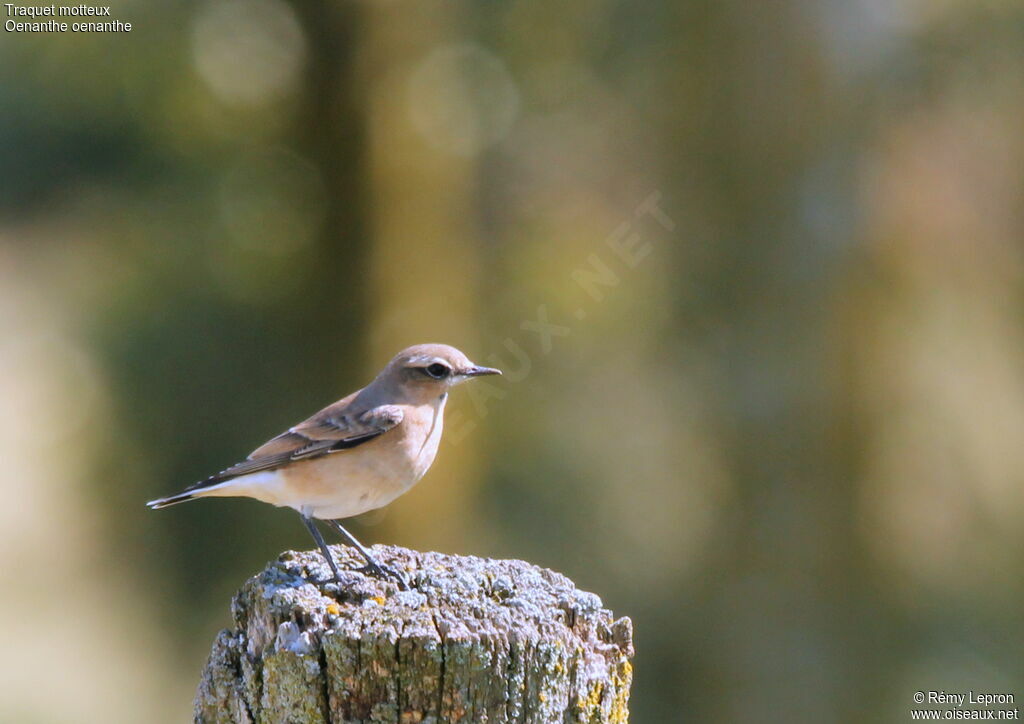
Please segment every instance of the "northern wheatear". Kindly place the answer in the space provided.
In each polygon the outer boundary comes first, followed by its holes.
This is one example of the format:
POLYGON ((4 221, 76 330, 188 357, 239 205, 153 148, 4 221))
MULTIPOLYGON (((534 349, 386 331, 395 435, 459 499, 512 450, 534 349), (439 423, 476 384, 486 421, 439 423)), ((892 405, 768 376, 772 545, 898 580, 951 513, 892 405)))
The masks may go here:
POLYGON ((202 497, 249 497, 278 506, 286 506, 297 510, 340 583, 339 570, 313 519, 323 519, 360 551, 368 563, 364 569, 377 575, 390 575, 404 587, 402 575, 380 564, 336 519, 351 517, 386 505, 420 481, 434 460, 442 432, 444 406, 451 388, 476 376, 502 374, 499 370, 473 364, 461 351, 447 345, 427 344, 410 347, 397 354, 368 386, 332 404, 253 451, 246 460, 193 485, 176 495, 147 502, 153 510, 202 497))

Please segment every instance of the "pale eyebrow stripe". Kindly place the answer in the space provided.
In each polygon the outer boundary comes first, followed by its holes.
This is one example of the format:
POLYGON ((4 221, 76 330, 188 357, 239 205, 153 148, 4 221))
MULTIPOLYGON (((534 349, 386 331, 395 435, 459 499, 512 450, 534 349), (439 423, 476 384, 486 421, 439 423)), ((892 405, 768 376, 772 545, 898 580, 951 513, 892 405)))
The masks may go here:
POLYGON ((413 357, 408 361, 413 364, 422 364, 426 365, 438 363, 443 364, 447 367, 451 366, 444 360, 437 357, 413 357))

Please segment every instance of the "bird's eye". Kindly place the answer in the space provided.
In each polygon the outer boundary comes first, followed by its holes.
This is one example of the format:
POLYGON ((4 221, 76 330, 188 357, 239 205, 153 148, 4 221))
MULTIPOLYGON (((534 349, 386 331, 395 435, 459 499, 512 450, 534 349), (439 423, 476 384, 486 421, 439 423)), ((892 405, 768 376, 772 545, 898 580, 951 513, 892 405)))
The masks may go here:
POLYGON ((434 363, 422 369, 426 374, 431 377, 438 380, 448 377, 451 371, 449 367, 441 363, 434 363))

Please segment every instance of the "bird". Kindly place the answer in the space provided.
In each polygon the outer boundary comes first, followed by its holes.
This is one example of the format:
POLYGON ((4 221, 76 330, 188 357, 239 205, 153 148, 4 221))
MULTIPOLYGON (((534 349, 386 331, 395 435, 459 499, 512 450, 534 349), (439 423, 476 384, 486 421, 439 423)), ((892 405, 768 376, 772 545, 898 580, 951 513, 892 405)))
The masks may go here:
POLYGON ((342 582, 340 571, 315 521, 323 521, 359 550, 367 564, 359 571, 395 580, 402 589, 407 586, 401 574, 379 562, 339 521, 385 506, 410 489, 424 476, 435 459, 443 429, 443 416, 450 389, 464 382, 485 375, 501 375, 498 369, 477 365, 458 349, 445 344, 419 344, 400 351, 367 386, 326 407, 255 449, 246 459, 192 485, 177 494, 147 502, 154 510, 205 497, 248 497, 280 507, 296 509, 328 563, 336 581, 342 582))

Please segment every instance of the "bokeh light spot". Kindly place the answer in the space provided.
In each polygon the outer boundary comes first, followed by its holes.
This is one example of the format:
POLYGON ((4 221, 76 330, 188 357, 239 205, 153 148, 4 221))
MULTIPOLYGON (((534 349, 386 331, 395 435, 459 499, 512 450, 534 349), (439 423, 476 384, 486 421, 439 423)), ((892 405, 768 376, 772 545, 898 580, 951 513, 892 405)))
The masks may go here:
POLYGON ((196 15, 193 33, 193 59, 200 76, 222 101, 234 105, 257 106, 280 98, 294 86, 303 67, 306 54, 306 40, 294 10, 279 0, 227 0, 223 2, 210 3, 196 15))
POLYGON ((519 114, 520 98, 518 87, 502 61, 489 51, 472 43, 441 47, 428 55, 417 67, 410 78, 408 98, 412 122, 419 133, 435 148, 465 156, 472 156, 506 137, 519 114))

